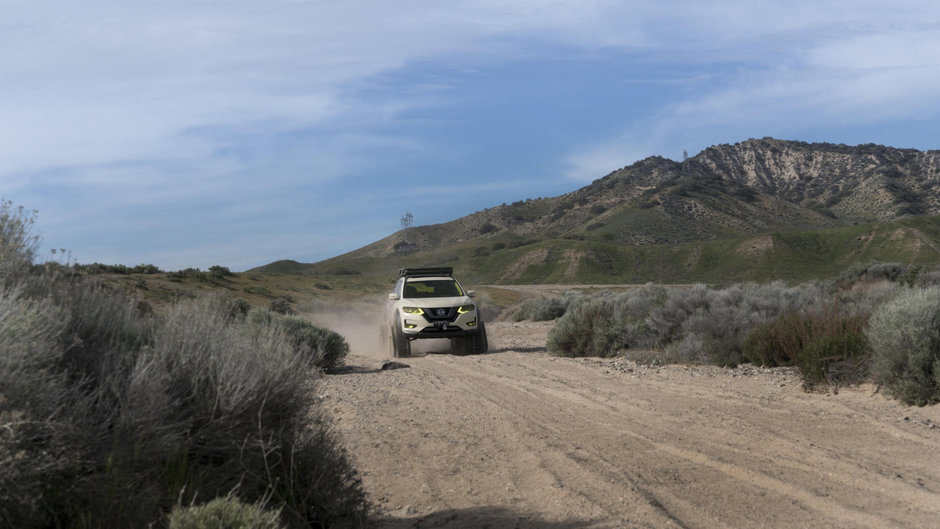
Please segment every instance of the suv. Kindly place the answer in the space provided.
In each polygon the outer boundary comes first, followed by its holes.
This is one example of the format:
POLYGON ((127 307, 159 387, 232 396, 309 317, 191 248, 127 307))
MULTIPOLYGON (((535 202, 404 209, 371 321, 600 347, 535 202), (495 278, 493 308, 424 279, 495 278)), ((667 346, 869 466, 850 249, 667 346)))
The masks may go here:
POLYGON ((388 295, 387 312, 387 323, 383 327, 383 333, 394 357, 408 357, 411 353, 411 341, 423 338, 450 338, 452 350, 458 354, 481 354, 486 352, 488 347, 485 327, 478 308, 471 298, 475 295, 474 291, 465 291, 453 276, 451 267, 435 268, 407 268, 401 269, 393 292, 388 295))

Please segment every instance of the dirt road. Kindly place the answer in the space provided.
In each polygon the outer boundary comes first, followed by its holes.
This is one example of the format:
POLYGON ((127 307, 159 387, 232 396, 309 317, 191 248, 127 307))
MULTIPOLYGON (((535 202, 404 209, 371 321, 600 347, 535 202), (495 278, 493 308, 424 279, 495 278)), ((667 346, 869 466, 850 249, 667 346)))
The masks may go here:
POLYGON ((379 510, 376 526, 395 528, 554 528, 686 527, 695 528, 879 527, 940 528, 940 407, 910 408, 886 398, 869 385, 836 393, 804 393, 797 373, 786 369, 722 368, 677 366, 645 367, 621 360, 553 358, 543 350, 550 323, 503 323, 489 324, 491 354, 461 357, 435 352, 405 360, 410 368, 380 371, 382 356, 351 356, 347 373, 326 376, 319 387, 320 395, 363 478, 364 485, 379 510))

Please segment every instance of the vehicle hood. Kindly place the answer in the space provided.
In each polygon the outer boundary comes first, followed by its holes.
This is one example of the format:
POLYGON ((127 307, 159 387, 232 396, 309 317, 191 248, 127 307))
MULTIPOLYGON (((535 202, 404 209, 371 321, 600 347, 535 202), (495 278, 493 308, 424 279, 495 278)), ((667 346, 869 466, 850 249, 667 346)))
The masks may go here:
POLYGON ((421 308, 442 307, 455 307, 474 303, 468 296, 457 296, 455 297, 418 298, 408 298, 401 300, 401 306, 417 307, 421 308))

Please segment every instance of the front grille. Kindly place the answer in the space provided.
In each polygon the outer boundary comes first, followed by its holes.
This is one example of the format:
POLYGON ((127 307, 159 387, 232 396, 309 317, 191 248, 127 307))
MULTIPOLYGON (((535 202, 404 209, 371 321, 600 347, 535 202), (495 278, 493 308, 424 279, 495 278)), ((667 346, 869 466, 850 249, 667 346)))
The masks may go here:
POLYGON ((437 322, 453 322, 457 316, 457 307, 438 307, 434 308, 428 308, 424 309, 424 316, 426 320, 432 323, 437 322))

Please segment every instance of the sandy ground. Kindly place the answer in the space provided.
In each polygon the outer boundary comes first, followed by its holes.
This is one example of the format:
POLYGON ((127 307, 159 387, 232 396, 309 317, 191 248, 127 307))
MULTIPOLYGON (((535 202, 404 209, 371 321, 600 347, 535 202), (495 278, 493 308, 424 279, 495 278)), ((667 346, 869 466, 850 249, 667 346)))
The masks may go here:
POLYGON ((869 385, 827 393, 804 393, 798 375, 790 369, 722 368, 678 366, 648 367, 622 360, 554 358, 543 352, 550 323, 489 323, 490 354, 455 357, 433 343, 419 356, 403 360, 410 368, 380 371, 386 353, 358 335, 346 372, 325 376, 318 390, 377 510, 376 528, 616 528, 627 527, 754 528, 940 527, 940 407, 911 408, 889 399, 869 385))

